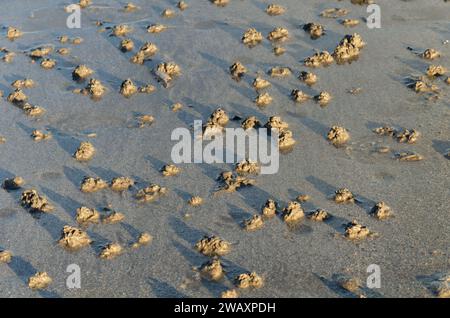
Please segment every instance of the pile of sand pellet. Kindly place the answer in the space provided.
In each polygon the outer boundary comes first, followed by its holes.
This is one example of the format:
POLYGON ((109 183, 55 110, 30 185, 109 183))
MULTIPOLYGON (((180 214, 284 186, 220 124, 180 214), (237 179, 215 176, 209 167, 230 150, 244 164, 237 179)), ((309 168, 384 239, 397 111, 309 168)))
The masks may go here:
POLYGON ((146 42, 139 50, 130 60, 132 63, 139 64, 144 64, 145 61, 149 59, 157 53, 158 49, 158 48, 154 43, 146 42))
POLYGON ((46 134, 41 131, 37 130, 33 130, 33 131, 31 135, 34 141, 41 141, 51 139, 52 137, 51 133, 46 134))
POLYGON ((127 190, 135 184, 134 180, 128 177, 116 177, 111 181, 110 186, 111 190, 118 192, 122 192, 127 190))
POLYGON ((349 10, 342 8, 330 8, 322 11, 320 14, 321 17, 330 18, 335 18, 342 17, 348 14, 349 12, 349 10))
POLYGON ((250 179, 243 176, 235 175, 231 172, 224 172, 219 176, 219 181, 223 181, 223 185, 219 187, 219 189, 215 192, 216 194, 224 192, 234 192, 240 188, 240 187, 247 186, 252 186, 257 182, 253 179, 250 179))
POLYGON ((270 76, 276 78, 282 78, 290 76, 292 73, 290 68, 286 67, 274 67, 269 70, 269 72, 270 76))
POLYGON ((195 196, 191 197, 188 201, 188 204, 191 206, 196 207, 202 205, 204 200, 199 196, 195 196))
POLYGON ((243 289, 252 288, 260 288, 264 285, 264 281, 263 278, 253 271, 252 273, 246 273, 238 275, 235 279, 235 285, 239 288, 243 289))
POLYGON ((170 165, 165 165, 162 169, 162 174, 165 176, 174 176, 178 175, 181 171, 182 170, 178 167, 172 164, 168 164, 170 165))
POLYGON ((12 258, 12 253, 10 251, 6 250, 0 250, 0 263, 10 263, 12 258))
POLYGON ((239 296, 239 294, 237 290, 235 289, 229 289, 231 290, 227 290, 221 293, 221 298, 231 298, 229 299, 238 298, 239 296))
POLYGON ((311 56, 306 58, 304 61, 304 65, 308 67, 314 67, 314 68, 322 66, 327 66, 331 65, 334 61, 333 57, 330 53, 326 51, 321 51, 323 52, 318 52, 311 56))
POLYGON ((74 154, 73 157, 78 161, 88 161, 92 159, 95 154, 96 151, 93 145, 89 142, 81 142, 78 148, 74 154))
POLYGON ((287 50, 283 47, 278 46, 274 46, 273 49, 273 54, 274 52, 275 56, 279 56, 283 55, 286 51, 287 50))
POLYGON ((251 116, 247 118, 242 122, 241 126, 244 130, 255 129, 259 128, 261 125, 260 121, 254 116, 251 116))
POLYGON ((229 0, 210 0, 210 2, 220 7, 222 7, 226 6, 229 2, 229 0))
POLYGON ((4 54, 1 59, 6 63, 12 63, 16 55, 17 54, 5 48, 1 48, 0 51, 1 53, 5 53, 4 54))
POLYGON ((104 247, 99 256, 103 259, 111 259, 115 258, 123 253, 123 248, 120 244, 116 243, 111 243, 104 247))
POLYGON ((203 137, 206 138, 222 133, 224 128, 228 123, 229 122, 229 118, 224 109, 218 108, 212 113, 203 128, 203 137))
POLYGON ((106 90, 106 89, 102 84, 100 80, 95 79, 91 78, 89 81, 88 85, 83 89, 79 91, 80 93, 84 95, 88 95, 95 100, 99 99, 105 94, 106 90))
POLYGON ((6 190, 11 191, 20 189, 25 183, 24 179, 22 177, 18 176, 16 176, 16 177, 8 179, 7 179, 3 182, 2 187, 6 190))
POLYGON ((415 143, 420 136, 420 132, 414 129, 408 130, 410 129, 403 129, 405 130, 400 130, 395 132, 394 136, 398 142, 403 143, 408 143, 410 144, 415 143))
POLYGON ((144 203, 147 202, 152 202, 159 198, 161 196, 166 194, 167 192, 167 188, 163 187, 160 186, 156 184, 152 184, 152 185, 138 191, 136 195, 136 199, 140 202, 144 203))
POLYGON ((286 41, 289 37, 289 31, 285 28, 281 27, 277 27, 268 34, 267 38, 269 41, 276 42, 281 42, 286 41))
POLYGON ((47 69, 53 69, 56 65, 56 61, 52 59, 43 59, 40 64, 42 68, 47 69))
POLYGON ((168 27, 162 24, 153 24, 147 27, 147 32, 150 33, 160 33, 166 31, 168 27))
POLYGON ((273 100, 273 99, 269 93, 265 92, 258 95, 254 101, 257 106, 260 107, 265 107, 271 104, 273 100))
POLYGON ((122 40, 119 47, 122 52, 128 52, 133 50, 134 48, 134 42, 130 39, 125 39, 123 40, 122 40))
POLYGON ((47 288, 52 282, 52 278, 45 272, 37 272, 35 275, 29 278, 28 283, 29 288, 33 289, 34 290, 38 290, 47 288))
POLYGON ((188 5, 185 1, 180 1, 177 3, 177 7, 182 11, 186 10, 189 6, 188 5))
POLYGON ((30 57, 34 59, 37 59, 42 58, 47 55, 51 53, 53 50, 53 48, 51 47, 38 47, 40 48, 33 49, 29 54, 30 57))
POLYGON ((10 94, 9 95, 7 98, 8 101, 15 105, 19 106, 23 106, 23 105, 28 99, 27 95, 24 93, 22 89, 18 88, 16 90, 10 94))
POLYGON ((27 116, 33 117, 37 117, 43 115, 46 111, 43 107, 36 105, 32 105, 28 103, 25 103, 22 108, 22 109, 27 116))
POLYGON ((433 276, 436 278, 430 283, 430 288, 433 292, 438 298, 450 298, 450 275, 448 274, 438 274, 433 276))
POLYGON ((438 93, 439 91, 439 87, 428 79, 428 78, 424 76, 420 76, 422 77, 414 78, 409 80, 407 86, 413 90, 417 93, 438 93))
POLYGON ((271 83, 268 81, 260 77, 256 77, 252 84, 255 89, 256 90, 260 90, 265 89, 271 86, 271 83))
POLYGON ((172 18, 176 15, 174 10, 170 9, 164 9, 162 13, 161 14, 162 17, 167 18, 172 18))
POLYGON ((283 220, 287 223, 294 223, 300 221, 304 216, 304 211, 301 206, 299 202, 294 201, 290 201, 292 202, 289 202, 287 207, 283 209, 283 220))
POLYGON ((309 86, 311 86, 317 83, 318 78, 315 74, 310 72, 302 71, 299 77, 299 80, 303 82, 309 86))
POLYGON ((77 81, 83 80, 91 76, 94 72, 94 71, 85 65, 84 64, 80 64, 82 65, 79 65, 73 70, 72 75, 73 79, 77 81))
POLYGON ((361 285, 360 281, 358 279, 344 275, 337 275, 336 279, 335 277, 336 282, 340 287, 349 292, 354 293, 358 291, 361 285))
POLYGON ((275 201, 271 199, 270 199, 268 200, 267 200, 262 209, 262 211, 261 213, 263 217, 268 218, 272 218, 276 215, 277 211, 277 205, 275 201))
POLYGON ((335 49, 333 55, 334 59, 336 60, 338 64, 342 64, 347 62, 350 63, 355 60, 359 58, 360 51, 365 45, 365 44, 360 35, 356 33, 352 35, 346 35, 335 49))
POLYGON ((401 161, 408 161, 406 162, 413 161, 420 161, 424 159, 425 158, 421 155, 420 154, 408 151, 404 152, 397 153, 395 154, 394 159, 401 161))
POLYGON ((137 93, 138 91, 138 90, 137 86, 133 83, 131 79, 127 79, 123 82, 122 83, 120 89, 120 95, 121 93, 124 97, 128 98, 137 93))
POLYGON ((305 194, 300 194, 296 199, 297 201, 301 203, 309 201, 312 198, 309 195, 305 194))
POLYGON ((317 210, 313 212, 308 216, 311 220, 319 222, 321 222, 325 221, 330 218, 330 215, 325 210, 321 209, 317 209, 317 210))
POLYGON ((49 203, 46 197, 40 196, 36 190, 32 189, 31 190, 27 190, 22 193, 21 200, 21 205, 26 208, 31 212, 45 212, 45 213, 53 211, 54 207, 49 203))
POLYGON ((100 216, 99 212, 95 209, 82 206, 83 207, 78 208, 77 211, 76 220, 79 224, 86 225, 90 223, 98 223, 100 218, 100 216))
POLYGON ((259 32, 254 28, 250 28, 243 34, 242 38, 242 42, 250 48, 256 46, 256 45, 261 43, 263 39, 263 36, 261 32, 259 32))
POLYGON ((272 116, 264 126, 269 129, 278 129, 279 136, 278 139, 278 143, 279 149, 283 152, 288 152, 292 149, 296 142, 293 136, 292 131, 288 129, 289 127, 288 123, 283 121, 280 116, 272 116))
POLYGON ((310 34, 311 39, 317 39, 321 37, 324 33, 324 28, 322 25, 314 23, 309 23, 305 25, 304 24, 303 29, 310 34))
POLYGON ((357 221, 353 220, 352 222, 348 223, 345 227, 345 232, 344 236, 349 239, 352 240, 358 240, 363 239, 368 237, 371 233, 367 227, 360 224, 357 221))
POLYGON ((213 259, 203 264, 200 268, 200 272, 202 276, 209 280, 214 281, 218 281, 223 278, 224 274, 223 268, 219 259, 213 259))
POLYGON ((235 165, 235 170, 239 175, 256 174, 255 175, 259 174, 261 169, 259 164, 257 162, 246 159, 245 159, 235 165))
POLYGON ((119 37, 121 37, 125 36, 133 31, 133 30, 130 26, 123 24, 119 24, 121 25, 115 25, 112 29, 112 35, 119 37))
POLYGON ((352 19, 346 18, 348 19, 342 19, 340 22, 343 26, 348 27, 354 27, 360 24, 360 21, 356 19, 352 19))
POLYGON ((282 5, 273 4, 269 4, 266 9, 265 11, 268 15, 272 16, 276 16, 284 14, 286 11, 285 7, 281 6, 282 5))
POLYGON ((195 246, 196 250, 202 254, 208 256, 223 256, 229 253, 231 249, 231 244, 228 242, 216 236, 206 236, 197 242, 195 246))
POLYGON ((169 87, 174 79, 179 76, 181 75, 181 69, 176 63, 172 62, 163 62, 165 63, 160 63, 153 71, 158 81, 161 82, 164 87, 169 87))
POLYGON ((134 12, 139 10, 140 8, 136 5, 132 3, 127 3, 124 7, 124 9, 123 7, 124 12, 134 12))
POLYGON ((431 48, 432 49, 427 49, 422 53, 420 55, 421 58, 429 60, 433 60, 438 58, 442 55, 441 54, 440 52, 436 50, 431 48))
POLYGON ((237 61, 230 66, 230 72, 232 76, 233 79, 237 81, 241 81, 240 80, 247 71, 246 67, 241 63, 238 61, 237 61))
POLYGON ((75 227, 67 226, 67 225, 63 228, 61 237, 59 241, 60 245, 70 250, 75 251, 87 246, 92 242, 87 233, 75 227))
POLYGON ((347 130, 343 127, 337 126, 333 126, 330 130, 327 135, 327 138, 333 145, 338 146, 345 144, 350 138, 350 135, 347 130))
POLYGON ((302 91, 297 89, 295 89, 291 92, 291 96, 292 100, 299 104, 305 102, 310 99, 312 97, 302 91))
POLYGON ((114 211, 102 217, 102 223, 105 224, 116 224, 121 222, 125 219, 125 215, 119 212, 114 211))
POLYGON ((262 216, 260 215, 253 215, 252 217, 244 221, 243 224, 244 229, 248 231, 255 231, 262 228, 264 225, 264 221, 262 216))
POLYGON ((92 4, 92 0, 81 0, 79 1, 79 5, 81 8, 85 8, 91 5, 92 4))
POLYGON ((334 201, 337 203, 353 203, 355 200, 355 198, 352 192, 346 188, 343 188, 336 190, 334 196, 334 201))
POLYGON ((151 115, 145 114, 147 115, 141 115, 137 117, 138 122, 138 126, 139 128, 143 128, 149 126, 151 126, 155 120, 155 118, 151 115))
POLYGON ((8 27, 7 32, 7 37, 10 41, 14 41, 15 39, 20 38, 23 34, 23 32, 17 28, 13 27, 8 27))
POLYGON ((371 213, 371 215, 381 220, 386 219, 392 216, 392 212, 390 207, 384 202, 379 202, 372 208, 371 213))
POLYGON ((427 68, 426 73, 426 75, 431 78, 442 76, 446 74, 448 69, 441 65, 431 65, 427 68))
POLYGON ((17 89, 29 88, 33 88, 36 86, 35 82, 31 79, 26 78, 22 80, 17 80, 12 83, 11 82, 11 86, 17 89))
POLYGON ((326 107, 328 105, 332 98, 332 96, 329 92, 325 91, 323 91, 318 94, 319 95, 314 96, 314 98, 318 104, 322 107, 326 107))
POLYGON ((136 242, 132 244, 132 248, 136 249, 137 248, 150 244, 153 240, 153 238, 151 234, 145 232, 145 233, 140 234, 137 241, 136 242))
POLYGON ((103 180, 100 178, 89 177, 85 177, 82 182, 81 185, 80 190, 83 192, 87 193, 91 193, 99 191, 108 188, 108 184, 103 180))

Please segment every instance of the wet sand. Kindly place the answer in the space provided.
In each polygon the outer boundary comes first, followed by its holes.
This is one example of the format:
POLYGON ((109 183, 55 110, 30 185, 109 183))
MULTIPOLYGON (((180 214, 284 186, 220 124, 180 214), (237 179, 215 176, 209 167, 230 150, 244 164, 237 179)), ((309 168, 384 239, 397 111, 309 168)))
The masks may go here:
MULTIPOLYGON (((417 1, 378 0, 382 10, 382 29, 369 30, 363 22, 353 28, 345 28, 335 19, 320 18, 319 13, 325 8, 340 7, 351 9, 348 18, 366 18, 365 6, 352 5, 350 1, 280 0, 275 2, 290 9, 281 16, 268 16, 264 11, 269 1, 232 1, 222 9, 205 0, 187 1, 190 7, 181 12, 175 6, 178 1, 132 1, 142 9, 129 13, 122 12, 123 1, 98 1, 82 11, 82 28, 71 30, 66 27, 65 1, 31 0, 16 1, 6 0, 1 3, 3 27, 15 26, 25 33, 12 43, 2 35, 0 45, 18 54, 12 63, 0 62, 0 88, 5 96, 0 102, 0 135, 7 139, 0 147, 0 181, 20 175, 26 182, 25 189, 35 188, 56 207, 52 213, 31 214, 20 206, 21 191, 0 191, 0 249, 10 250, 14 256, 9 264, 0 264, 0 297, 216 297, 232 287, 233 278, 245 272, 256 272, 264 278, 264 288, 240 293, 248 297, 352 297, 356 296, 338 286, 334 275, 345 274, 365 282, 369 264, 378 264, 381 269, 381 289, 364 290, 366 297, 433 297, 426 281, 428 276, 449 271, 449 232, 450 162, 444 155, 450 147, 450 87, 440 80, 441 99, 429 101, 406 86, 405 79, 413 75, 422 76, 430 63, 413 53, 434 47, 443 55, 434 63, 450 68, 450 45, 442 42, 450 39, 449 4, 441 0, 417 1), (216 179, 222 171, 232 169, 232 165, 184 164, 178 176, 165 178, 159 170, 170 161, 170 134, 175 127, 190 127, 194 119, 206 119, 220 105, 231 117, 255 116, 262 122, 277 114, 288 122, 297 142, 291 153, 281 156, 279 173, 256 177, 257 185, 218 196, 211 196, 219 184, 216 179), (327 222, 314 222, 306 219, 292 230, 277 216, 253 233, 243 230, 241 223, 260 211, 267 199, 273 198, 282 208, 301 194, 308 194, 312 199, 302 204, 305 213, 322 208, 334 216, 327 222), (126 216, 123 222, 110 225, 93 225, 86 229, 93 243, 75 254, 61 248, 58 243, 63 225, 76 225, 76 211, 81 205, 100 210, 109 205, 126 216), (358 60, 351 64, 330 66, 311 70, 320 78, 311 89, 297 79, 301 71, 312 71, 301 62, 317 50, 333 51, 343 36, 358 32, 367 44, 358 60), (105 190, 94 193, 82 193, 79 188, 84 176, 100 177, 108 182, 118 176, 128 176, 136 180, 136 190, 154 182, 170 189, 165 196, 152 203, 141 204, 136 201, 131 190, 121 193, 105 190), (216 235, 232 243, 232 251, 222 258, 226 278, 219 283, 199 280, 192 268, 205 263, 209 258, 195 251, 194 244, 205 235, 216 235), (33 120, 5 99, 14 90, 9 83, 22 78, 33 78, 37 87, 24 90, 32 103, 45 107, 47 114, 33 120), (277 26, 289 29, 290 40, 282 44, 287 52, 275 57, 268 39, 251 49, 241 43, 242 34, 253 26, 265 36, 277 26), (71 91, 87 86, 72 80, 72 71, 79 64, 87 64, 108 90, 98 102, 71 91), (45 70, 21 52, 47 45, 55 48, 68 47, 71 51, 69 55, 50 54, 57 64, 53 70, 45 70), (126 247, 135 242, 143 231, 154 236, 151 244, 125 253, 111 261, 97 257, 105 245, 116 242, 126 247), (371 129, 384 125, 418 129, 422 135, 414 145, 398 143, 395 139, 374 134, 371 129), (128 36, 135 44, 134 52, 120 52, 121 38, 110 36, 111 31, 97 32, 96 20, 109 21, 103 27, 126 23, 135 29, 128 36), (157 82, 151 72, 159 63, 173 60, 182 68, 182 75, 167 89, 157 82), (356 219, 379 236, 356 243, 342 238, 346 224, 356 219), (260 109, 253 102, 257 95, 251 85, 258 73, 273 84, 268 90, 273 99, 269 106, 260 109), (292 89, 301 89, 311 96, 327 90, 334 98, 325 109, 311 101, 297 105, 290 97, 292 89), (126 99, 119 92, 120 84, 129 77, 138 86, 152 84, 158 89, 151 94, 138 94, 126 99), (345 127, 351 135, 347 150, 330 145, 326 135, 333 125, 345 127), (143 65, 130 63, 130 58, 147 41, 155 43, 160 51, 143 65), (377 145, 388 146, 395 152, 412 151, 422 154, 424 161, 403 162, 392 159, 394 153, 373 153, 377 145), (27 279, 39 271, 48 273, 54 282, 46 289, 37 292, 28 288, 27 279), (73 263, 80 265, 82 276, 81 289, 66 289, 66 267, 73 263), (90 141, 97 150, 89 162, 77 162, 72 156, 82 141, 90 141), (378 201, 385 201, 392 209, 395 217, 381 222, 368 214, 378 201), (360 203, 337 205, 331 198, 335 190, 345 187, 354 193, 360 203), (326 34, 314 41, 301 27, 310 21, 325 25, 326 34), (240 82, 233 81, 228 68, 236 61, 243 63, 249 71, 240 82), (272 78, 266 73, 274 66, 290 67, 294 74, 286 78, 272 78), (155 116, 150 127, 137 128, 136 117, 145 114, 155 116), (62 35, 84 38, 81 45, 62 44, 56 39, 62 35), (36 142, 29 136, 36 129, 53 134, 51 139, 36 142), (146 26, 162 22, 170 27, 160 34, 147 33, 146 26), (205 198, 202 206, 192 207, 186 203, 193 195, 205 198), (173 8, 177 16, 169 19, 160 16, 165 8, 173 8), (171 106, 178 102, 184 105, 182 110, 173 113, 171 106), (363 89, 357 94, 347 93, 354 87, 363 89)), ((230 122, 229 127, 238 127, 240 122, 230 122)))

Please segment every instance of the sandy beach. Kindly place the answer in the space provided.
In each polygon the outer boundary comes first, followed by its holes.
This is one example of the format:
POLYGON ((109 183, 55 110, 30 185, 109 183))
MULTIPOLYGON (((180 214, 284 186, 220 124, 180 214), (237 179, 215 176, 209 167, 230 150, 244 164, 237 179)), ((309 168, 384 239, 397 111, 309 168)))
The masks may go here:
POLYGON ((232 0, 222 8, 206 0, 186 0, 188 7, 180 11, 175 0, 133 0, 138 9, 125 11, 126 1, 96 0, 81 11, 81 28, 69 29, 66 24, 68 0, 3 0, 1 4, 0 67, 0 138, 0 183, 20 175, 25 183, 17 190, 0 189, 0 249, 13 253, 10 262, 0 262, 0 297, 221 297, 223 292, 236 289, 241 297, 437 297, 434 283, 450 274, 450 85, 445 82, 450 75, 450 3, 440 0, 377 0, 381 13, 381 29, 368 29, 366 6, 344 1, 314 0, 232 0), (180 127, 191 129, 194 120, 206 121, 219 106, 230 116, 228 127, 239 127, 244 119, 254 115, 263 125, 274 115, 288 123, 296 143, 291 152, 281 155, 277 174, 252 176, 256 184, 216 196, 220 173, 234 170, 234 164, 179 164, 180 172, 175 176, 164 176, 160 170, 171 162, 171 131, 180 127), (366 44, 354 62, 314 68, 304 66, 305 59, 322 50, 332 53, 345 35, 359 34, 366 44), (195 244, 205 236, 217 236, 230 243, 230 252, 218 257, 225 273, 218 281, 205 279, 198 269, 213 257, 199 253, 195 244), (44 115, 33 117, 7 99, 15 91, 12 82, 32 78, 35 87, 22 89, 31 105, 45 107, 44 115), (135 184, 123 191, 104 189, 90 194, 79 190, 85 176, 100 178, 108 183, 120 176, 131 178, 135 184), (66 224, 84 230, 92 242, 78 251, 69 251, 57 243, 66 224), (80 225, 77 221, 77 209, 84 206, 100 212, 100 220, 114 211, 124 214, 123 221, 80 225), (264 221, 262 229, 246 231, 241 223, 260 213, 268 198, 278 203, 277 216, 264 221), (34 189, 53 206, 53 211, 33 213, 21 202, 23 191, 34 189), (283 219, 283 209, 302 194, 310 199, 300 203, 305 215, 299 223, 290 227, 283 219), (162 62, 174 62, 182 69, 167 88, 152 71, 162 62), (431 86, 428 92, 417 93, 409 84, 425 75, 430 64, 447 68, 445 75, 424 79, 431 86), (263 108, 254 104, 258 94, 251 84, 258 75, 272 84, 262 91, 271 95, 272 102, 263 108), (312 99, 296 104, 290 93, 297 89, 312 97, 324 91, 331 93, 332 100, 324 108, 312 99), (355 219, 374 235, 360 240, 347 239, 344 226, 355 219), (152 202, 140 203, 138 191, 152 184, 159 184, 168 191, 152 202), (239 274, 256 272, 264 282, 259 288, 239 288, 234 281, 239 274), (332 126, 345 127, 351 138, 341 147, 333 146, 326 137, 332 126), (125 97, 119 92, 125 79, 131 79, 137 88, 153 85, 156 91, 125 97), (101 81, 106 90, 98 101, 82 94, 91 77, 101 81), (159 50, 141 64, 129 62, 146 42, 154 43, 159 50), (29 288, 29 278, 38 272, 47 272, 53 282, 44 289, 29 288), (367 267, 373 263, 380 267, 381 288, 367 288, 367 267), (68 265, 77 264, 81 270, 81 288, 67 288, 68 265), (96 153, 87 161, 78 161, 73 156, 82 141, 93 144, 96 153), (264 35, 261 42, 250 49, 241 39, 250 27, 264 35), (382 220, 371 215, 373 207, 382 200, 392 209, 392 217, 382 220), (278 26, 289 30, 288 40, 275 44, 266 36, 278 26), (354 202, 337 205, 332 196, 343 187, 354 194, 354 202), (83 82, 72 80, 73 70, 84 63, 94 72, 83 82), (312 22, 324 26, 323 36, 313 40, 302 26, 312 22), (113 259, 101 256, 105 246, 115 242, 124 248, 121 254, 113 259), (350 10, 343 18, 320 17, 322 10, 336 7, 350 10), (238 60, 247 71, 238 82, 230 76, 230 66, 238 60), (323 222, 312 221, 307 214, 323 208, 332 216, 323 222), (269 76, 272 67, 288 67, 293 74, 281 79, 269 76), (318 81, 310 87, 298 79, 303 70, 317 75, 318 81), (400 130, 417 130, 421 135, 410 143, 401 141, 400 130), (50 46, 53 51, 43 58, 30 58, 31 50, 50 46), (342 287, 341 276, 360 281, 357 291, 342 287), (265 10, 273 2, 287 9, 282 15, 268 15, 265 10), (126 36, 113 36, 114 26, 123 24, 132 28, 126 36), (430 47, 441 53, 434 61, 419 56, 430 47), (400 153, 420 154, 420 161, 397 160, 400 153), (23 34, 12 41, 7 38, 8 27, 18 28, 23 34), (132 247, 143 233, 151 234, 151 243, 132 247), (149 33, 146 27, 156 24, 168 26, 163 33, 149 33), (121 52, 120 45, 125 38, 134 42, 132 51, 121 52), (393 127, 396 131, 385 136, 374 133, 374 128, 393 127), (36 129, 52 137, 36 142, 31 136, 36 129), (357 19, 359 24, 350 28, 341 24, 342 18, 357 19), (39 64, 47 57, 57 63, 49 70, 39 64), (198 207, 187 203, 194 195, 204 200, 198 207), (274 45, 286 49, 282 55, 274 55, 274 45), (9 51, 16 54, 9 63, 3 58, 9 51), (173 10, 174 17, 163 17, 165 9, 173 10), (171 107, 178 102, 183 107, 175 112, 171 107), (62 48, 70 49, 64 55, 57 52, 62 48), (148 122, 138 119, 146 114, 148 122), (58 39, 67 35, 67 43, 58 39))

